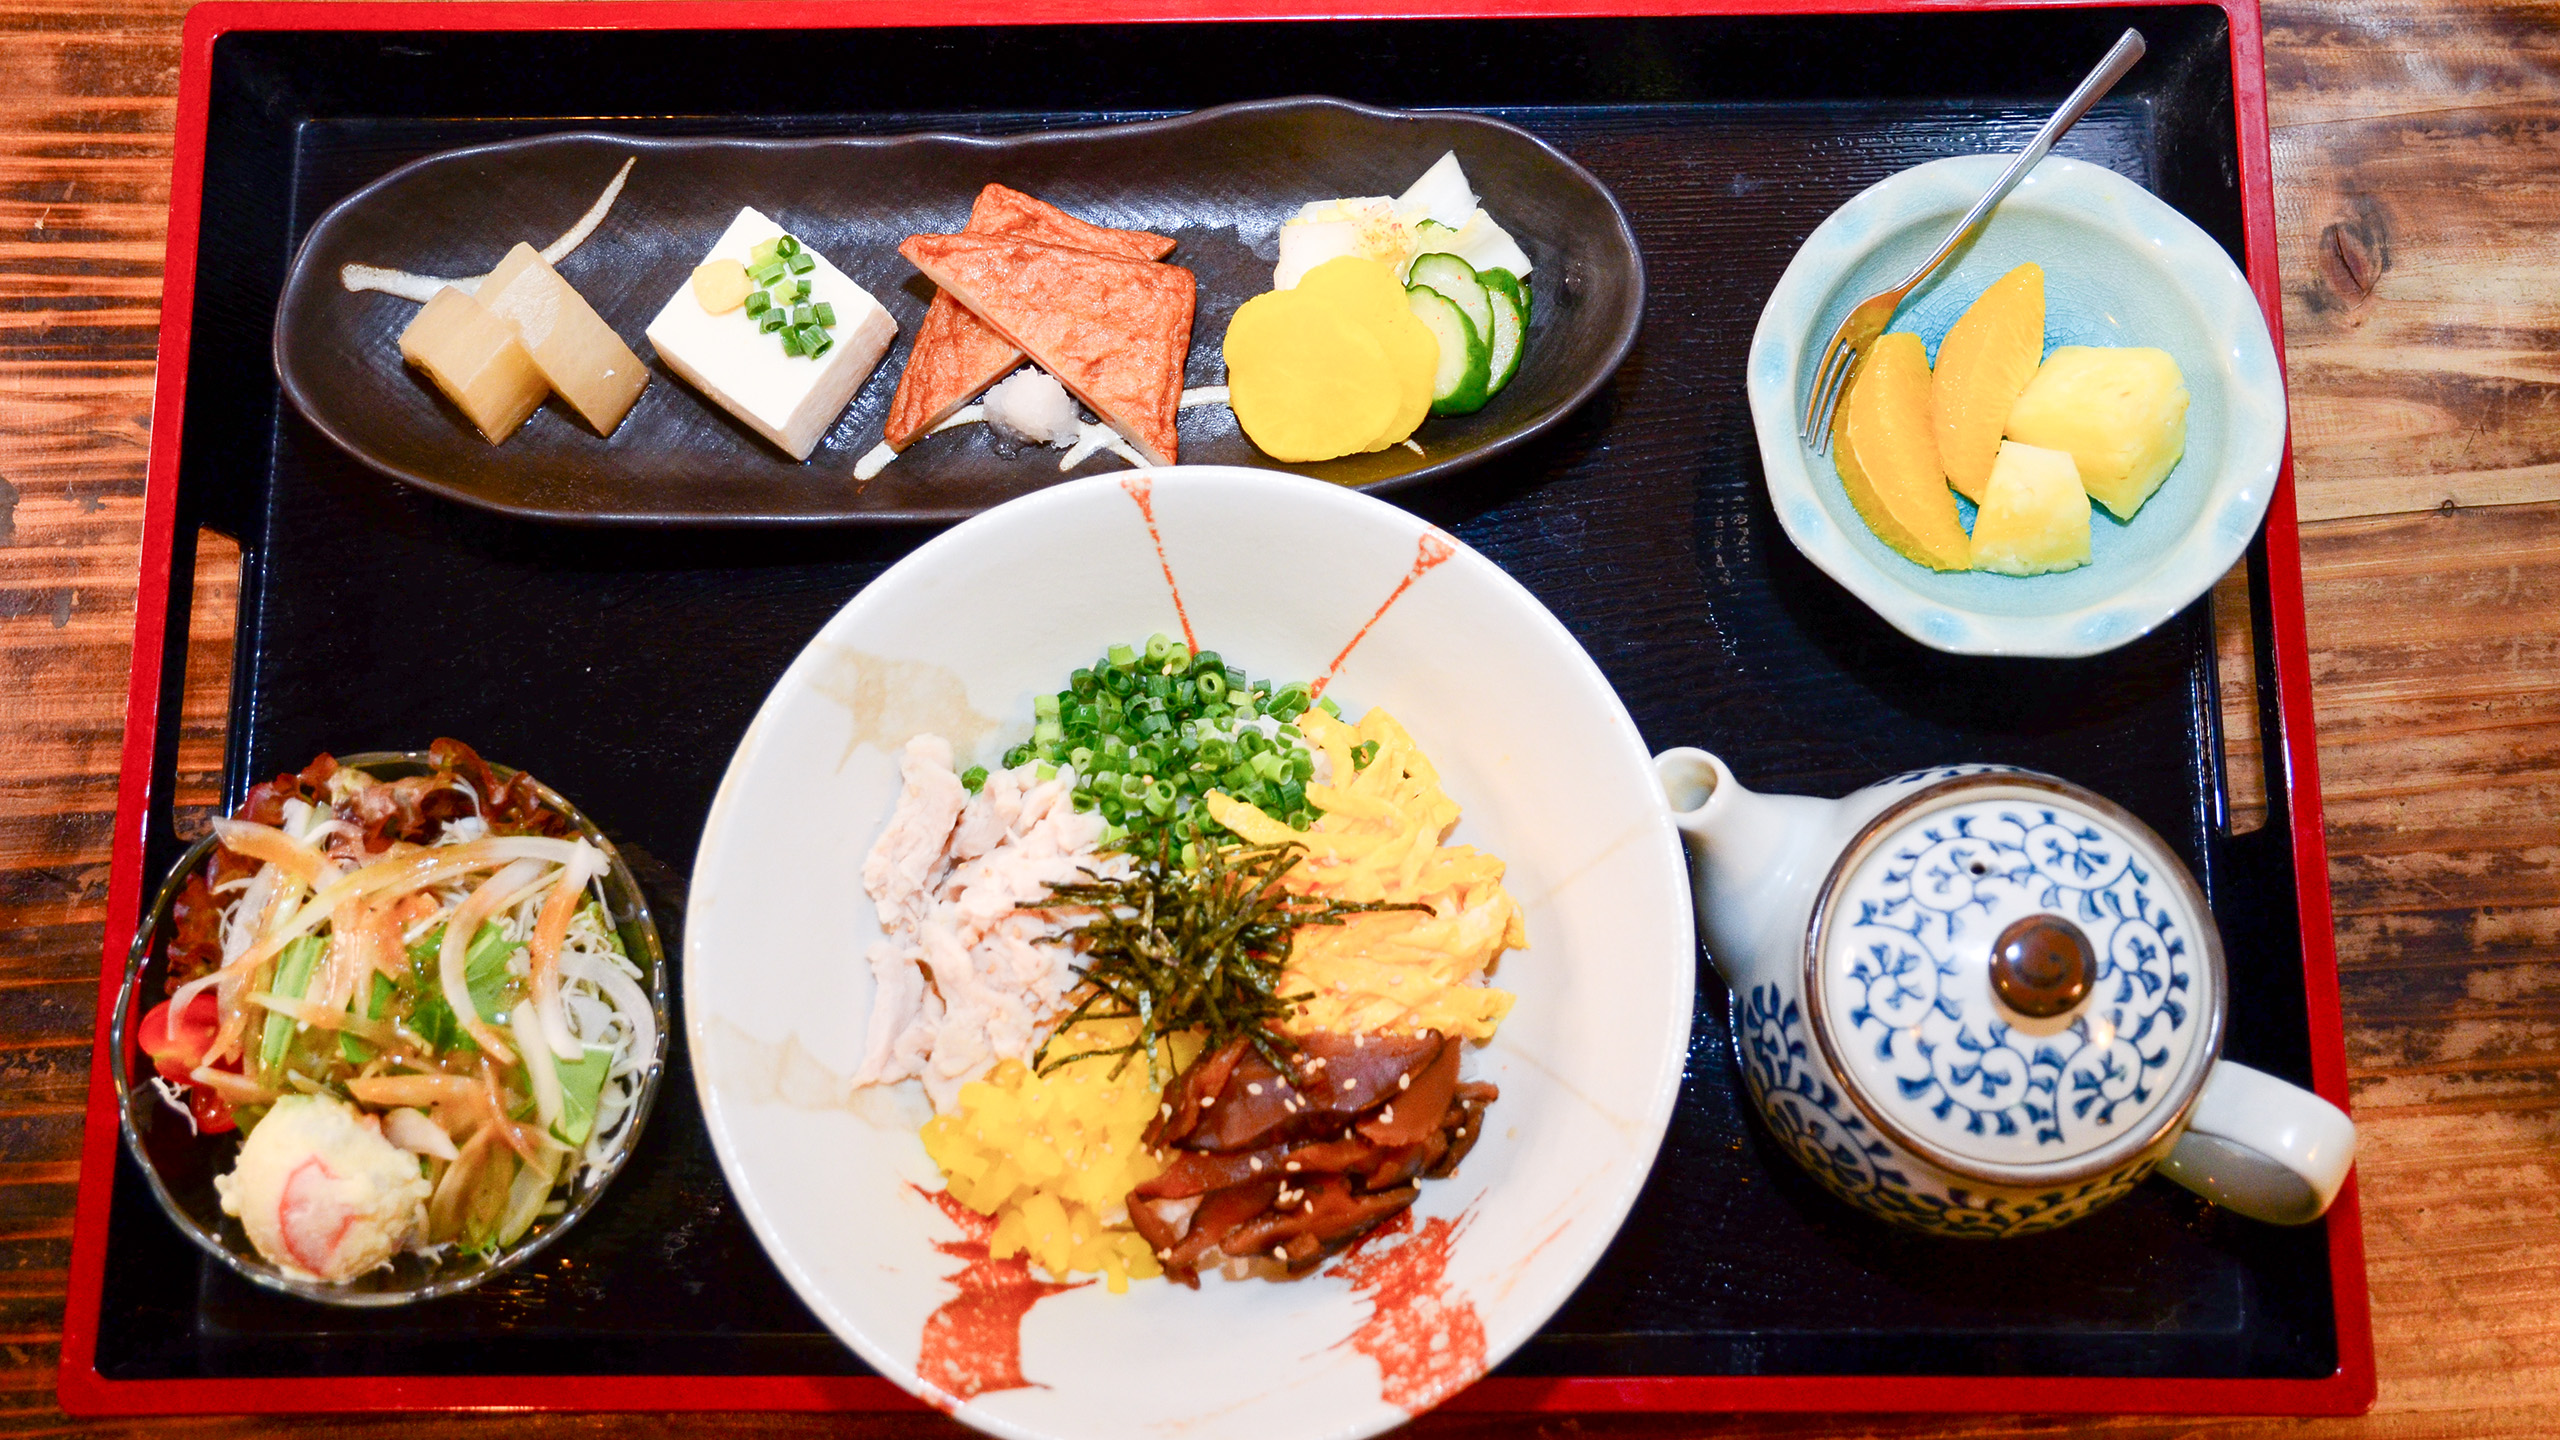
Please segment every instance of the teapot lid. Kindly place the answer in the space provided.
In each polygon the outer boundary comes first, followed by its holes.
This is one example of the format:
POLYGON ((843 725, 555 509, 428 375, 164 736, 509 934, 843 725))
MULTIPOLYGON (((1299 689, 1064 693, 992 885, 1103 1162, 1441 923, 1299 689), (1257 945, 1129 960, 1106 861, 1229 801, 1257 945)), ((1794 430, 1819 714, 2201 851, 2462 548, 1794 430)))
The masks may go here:
POLYGON ((1947 1170, 2011 1184, 2058 1182, 2104 1173, 2139 1156, 2183 1119, 2220 1049, 2225 992, 2219 942, 2208 905, 2181 861, 2146 825, 2113 803, 2061 780, 2022 771, 1960 772, 1915 790, 1870 822, 1840 855, 1815 906, 1806 952, 1812 1029, 1857 1106, 1883 1133, 1947 1170))

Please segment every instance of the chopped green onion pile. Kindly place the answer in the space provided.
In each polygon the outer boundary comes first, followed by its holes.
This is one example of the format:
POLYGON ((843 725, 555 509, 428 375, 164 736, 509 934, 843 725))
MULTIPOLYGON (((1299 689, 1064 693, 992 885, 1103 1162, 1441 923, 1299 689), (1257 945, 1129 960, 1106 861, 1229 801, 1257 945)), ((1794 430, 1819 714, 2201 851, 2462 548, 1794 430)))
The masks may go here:
POLYGON ((810 304, 815 257, 796 238, 786 233, 753 246, 746 268, 750 279, 758 288, 745 299, 745 312, 761 333, 777 335, 785 355, 818 358, 835 344, 831 332, 837 322, 831 303, 810 304))
MULTIPOLYGON (((1201 808, 1202 797, 1216 789, 1304 830, 1316 814, 1304 791, 1314 772, 1314 754, 1292 722, 1311 707, 1339 715, 1332 700, 1314 701, 1304 681, 1277 686, 1251 677, 1212 651, 1191 652, 1180 642, 1158 633, 1141 648, 1114 644, 1093 666, 1072 671, 1068 689, 1036 697, 1034 737, 1002 757, 1007 769, 1030 763, 1073 770, 1075 809, 1101 813, 1106 847, 1175 855, 1185 868, 1197 868, 1204 853, 1237 840, 1201 808), (1264 734, 1265 718, 1278 722, 1275 735, 1264 734)), ((972 793, 985 781, 982 771, 962 776, 972 793)))

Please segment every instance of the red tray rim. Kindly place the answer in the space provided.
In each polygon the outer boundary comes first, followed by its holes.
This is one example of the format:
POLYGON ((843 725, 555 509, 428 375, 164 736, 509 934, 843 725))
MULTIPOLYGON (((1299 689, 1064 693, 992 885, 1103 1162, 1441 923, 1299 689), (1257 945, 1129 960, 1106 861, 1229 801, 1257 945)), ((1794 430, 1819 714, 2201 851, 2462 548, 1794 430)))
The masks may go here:
MULTIPOLYGON (((2118 7, 2149 0, 1374 0, 915 0, 747 5, 731 0, 476 0, 439 4, 207 0, 185 18, 143 541, 97 1015, 115 1005, 123 950, 143 900, 143 831, 159 724, 213 46, 223 34, 252 31, 857 28, 894 26, 1366 19, 1604 18, 2118 7)), ((2317 1379, 2230 1379, 1875 1375, 1487 1378, 1445 1404, 1466 1412, 1683 1412, 1744 1411, 2355 1415, 2373 1406, 2376 1378, 2356 1176, 2350 1175, 2327 1226, 2339 1366, 2317 1379)), ((95 1367, 112 1186, 88 1183, 78 1189, 56 1396, 68 1415, 525 1410, 596 1411, 893 1410, 922 1404, 880 1377, 742 1376, 476 1376, 464 1388, 441 1376, 116 1381, 95 1367)), ((2265 753, 2286 768, 2314 1089, 2343 1109, 2349 1098, 2312 702, 2290 441, 2267 517, 2267 566, 2281 742, 2265 753)), ((2262 26, 2257 0, 2204 0, 2225 12, 2230 27, 2247 275, 2283 357, 2262 26)), ((106 1025, 95 1036, 81 1167, 87 1177, 112 1176, 119 1138, 106 1025)))

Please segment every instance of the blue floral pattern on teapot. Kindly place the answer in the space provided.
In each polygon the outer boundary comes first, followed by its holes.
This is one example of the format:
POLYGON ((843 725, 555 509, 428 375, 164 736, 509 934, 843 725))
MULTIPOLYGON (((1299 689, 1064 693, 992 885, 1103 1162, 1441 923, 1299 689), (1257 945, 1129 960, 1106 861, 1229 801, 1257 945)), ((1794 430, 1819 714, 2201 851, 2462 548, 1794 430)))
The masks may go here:
POLYGON ((1949 1150, 1991 1163, 2022 1164, 2097 1148, 2146 1115, 2186 1058, 2195 975, 2182 920, 2154 890, 2154 876, 2129 845, 2066 808, 2005 797, 1954 805, 1897 831, 1832 900, 1838 959, 1826 987, 1836 1034, 1865 1053, 1841 1057, 1886 1097, 1899 1124, 1949 1150), (1998 1005, 1984 980, 1984 958, 2005 923, 2038 912, 2070 919, 2090 939, 2094 961, 2089 997, 2065 1019, 2037 1027, 1998 1005))

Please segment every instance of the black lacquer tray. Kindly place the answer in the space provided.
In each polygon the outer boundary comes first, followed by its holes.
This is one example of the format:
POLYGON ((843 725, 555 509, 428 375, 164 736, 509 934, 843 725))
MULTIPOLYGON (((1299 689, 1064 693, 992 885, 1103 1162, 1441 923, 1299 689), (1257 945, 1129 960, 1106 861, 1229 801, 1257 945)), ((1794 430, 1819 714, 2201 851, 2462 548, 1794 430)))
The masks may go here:
MULTIPOLYGON (((2274 296, 2257 13, 2246 5, 1209 23, 1134 0, 1062 23, 934 28, 931 3, 900 11, 900 28, 824 29, 825 15, 720 6, 200 6, 189 18, 161 399, 108 950, 120 952, 141 894, 182 848, 168 807, 197 529, 233 535, 243 552, 226 796, 319 750, 399 749, 452 733, 576 796, 632 862, 678 953, 687 868, 718 777, 767 688, 819 624, 930 529, 652 532, 559 528, 482 513, 387 481, 338 450, 282 404, 265 353, 286 264, 305 229, 337 199, 423 153, 553 130, 778 136, 1074 127, 1316 90, 1385 106, 1480 110, 1543 137, 1608 184, 1634 225, 1650 272, 1645 328, 1615 380, 1555 431, 1476 470, 1397 495, 1509 569, 1571 628, 1623 695, 1650 746, 1710 745, 1754 788, 1835 795, 1914 765, 1980 759, 2055 772, 2118 799, 2177 846, 2204 879, 2233 959, 2229 1055, 2344 1101, 2335 986, 2321 857, 2289 487, 2250 554, 2272 814, 2250 835, 2228 831, 2209 605, 2110 655, 2072 663, 1953 658, 1906 641, 1796 554, 1770 513, 1743 394, 1743 356, 1763 300, 1803 236, 1838 204, 1889 173, 1939 156, 2016 147, 2126 23, 2145 31, 2152 55, 2060 148, 2138 179, 2201 224, 2274 296), (787 23, 795 72, 863 76, 860 88, 776 86, 758 58, 787 23)), ((1456 1404, 1484 1407, 2357 1411, 2372 1399, 2370 1344, 2353 1185, 2326 1223, 2289 1231, 2227 1217, 2163 1182, 2060 1234, 1991 1244, 1898 1234, 1829 1199, 1746 1117, 1718 984, 1703 957, 1690 1069, 1655 1176, 1612 1251, 1547 1329, 1456 1404)), ((673 1084, 610 1200, 538 1262, 466 1296, 387 1314, 327 1310, 254 1290, 192 1252, 92 1115, 60 1391, 75 1412, 525 1406, 658 1409, 909 1404, 817 1325, 766 1261, 727 1195, 688 1084, 673 1084)))

